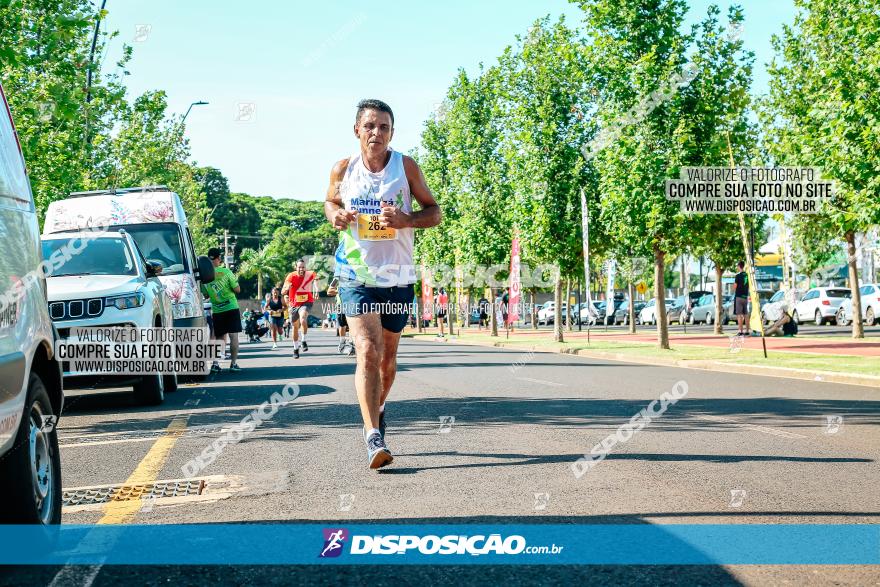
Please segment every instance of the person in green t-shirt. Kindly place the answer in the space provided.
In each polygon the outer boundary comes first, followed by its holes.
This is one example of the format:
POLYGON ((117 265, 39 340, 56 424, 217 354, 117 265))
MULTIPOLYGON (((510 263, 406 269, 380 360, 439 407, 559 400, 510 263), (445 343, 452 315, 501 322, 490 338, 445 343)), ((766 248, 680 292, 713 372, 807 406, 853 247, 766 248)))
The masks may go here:
MULTIPOLYGON (((239 346, 238 333, 242 332, 241 316, 236 294, 240 292, 240 287, 234 274, 227 268, 221 266, 221 250, 215 247, 208 250, 208 256, 215 268, 215 280, 201 286, 202 293, 210 299, 212 309, 214 328, 214 338, 221 341, 229 334, 230 352, 231 356, 230 371, 240 371, 237 361, 239 346)), ((218 372, 222 369, 216 360, 211 367, 212 372, 218 372)))

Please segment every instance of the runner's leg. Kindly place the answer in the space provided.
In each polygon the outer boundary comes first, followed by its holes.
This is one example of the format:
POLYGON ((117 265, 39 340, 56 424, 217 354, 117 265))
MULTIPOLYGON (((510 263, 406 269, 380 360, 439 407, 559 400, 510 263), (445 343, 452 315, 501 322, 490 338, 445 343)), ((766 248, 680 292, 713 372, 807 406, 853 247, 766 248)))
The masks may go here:
POLYGON ((230 348, 231 360, 231 364, 237 364, 237 360, 239 349, 239 333, 230 333, 229 336, 230 348))
POLYGON ((379 409, 383 395, 383 383, 380 366, 383 355, 384 339, 384 331, 378 314, 364 314, 355 316, 347 316, 348 325, 355 343, 357 364, 355 376, 355 385, 364 424, 367 430, 379 428, 379 409))
POLYGON ((399 342, 401 333, 395 333, 383 329, 383 352, 381 357, 380 370, 382 386, 382 392, 380 405, 384 405, 392 387, 396 375, 397 361, 396 361, 399 342))

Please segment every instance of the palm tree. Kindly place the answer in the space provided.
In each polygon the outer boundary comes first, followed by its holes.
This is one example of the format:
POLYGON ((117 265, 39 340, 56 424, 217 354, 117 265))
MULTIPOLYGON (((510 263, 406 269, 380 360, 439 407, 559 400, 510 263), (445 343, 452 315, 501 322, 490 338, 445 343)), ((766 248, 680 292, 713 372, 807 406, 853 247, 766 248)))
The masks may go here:
POLYGON ((277 279, 280 273, 278 266, 280 259, 274 252, 270 251, 270 245, 267 245, 260 250, 250 249, 244 249, 241 254, 241 262, 239 267, 238 276, 247 277, 257 276, 257 300, 263 300, 262 286, 264 277, 268 277, 272 279, 277 279))

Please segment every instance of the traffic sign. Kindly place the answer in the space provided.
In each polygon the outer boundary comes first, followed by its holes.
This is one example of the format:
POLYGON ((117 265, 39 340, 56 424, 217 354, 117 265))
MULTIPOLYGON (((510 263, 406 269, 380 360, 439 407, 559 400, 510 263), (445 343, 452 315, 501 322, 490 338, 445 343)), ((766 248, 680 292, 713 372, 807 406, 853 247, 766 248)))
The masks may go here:
POLYGON ((641 282, 640 282, 636 285, 636 289, 639 294, 644 294, 647 290, 647 284, 643 281, 641 282))

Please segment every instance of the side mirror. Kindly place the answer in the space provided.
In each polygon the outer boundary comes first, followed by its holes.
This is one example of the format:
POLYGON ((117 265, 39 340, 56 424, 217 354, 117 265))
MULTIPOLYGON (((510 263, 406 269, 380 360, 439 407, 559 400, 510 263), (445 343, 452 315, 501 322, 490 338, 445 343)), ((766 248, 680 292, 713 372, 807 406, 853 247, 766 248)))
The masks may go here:
POLYGON ((215 269, 211 260, 206 256, 199 256, 197 261, 198 263, 198 273, 196 277, 203 285, 214 281, 215 277, 215 269))
POLYGON ((165 266, 159 261, 151 259, 146 260, 146 272, 147 276, 154 277, 159 276, 162 272, 165 266))

